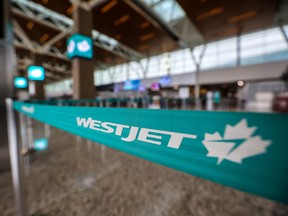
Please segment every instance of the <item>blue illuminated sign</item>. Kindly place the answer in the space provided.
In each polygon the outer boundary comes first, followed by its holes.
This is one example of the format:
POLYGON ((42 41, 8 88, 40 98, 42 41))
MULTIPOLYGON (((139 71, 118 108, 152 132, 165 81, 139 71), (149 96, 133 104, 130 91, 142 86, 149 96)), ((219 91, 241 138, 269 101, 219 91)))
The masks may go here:
POLYGON ((24 77, 15 77, 14 80, 14 87, 17 88, 21 88, 21 89, 29 87, 28 86, 28 82, 26 78, 24 77))
POLYGON ((33 144, 34 149, 37 151, 42 151, 47 149, 48 147, 48 140, 46 138, 42 138, 42 139, 35 140, 33 144))
POLYGON ((166 76, 161 77, 159 83, 160 81, 161 86, 166 86, 170 85, 172 81, 172 77, 168 75, 166 76))
POLYGON ((28 69, 28 78, 29 80, 42 81, 45 79, 45 69, 41 66, 29 66, 28 69))
POLYGON ((124 90, 138 90, 141 82, 140 80, 129 80, 125 82, 124 86, 124 90))
POLYGON ((67 56, 70 60, 71 59, 75 57, 78 57, 82 58, 91 59, 93 58, 93 42, 91 38, 83 35, 77 34, 75 34, 68 38, 67 43, 67 56))

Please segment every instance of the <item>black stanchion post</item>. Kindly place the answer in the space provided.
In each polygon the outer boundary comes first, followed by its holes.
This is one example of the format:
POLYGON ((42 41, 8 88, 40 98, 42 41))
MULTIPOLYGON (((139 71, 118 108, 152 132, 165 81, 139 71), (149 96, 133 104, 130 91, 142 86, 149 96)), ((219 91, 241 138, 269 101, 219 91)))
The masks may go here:
POLYGON ((27 216, 27 205, 26 194, 25 183, 24 172, 22 168, 22 164, 18 137, 17 130, 16 126, 15 113, 13 109, 13 100, 9 98, 7 100, 6 98, 7 118, 8 136, 10 156, 11 167, 12 173, 14 192, 15 196, 16 208, 18 216, 27 216))

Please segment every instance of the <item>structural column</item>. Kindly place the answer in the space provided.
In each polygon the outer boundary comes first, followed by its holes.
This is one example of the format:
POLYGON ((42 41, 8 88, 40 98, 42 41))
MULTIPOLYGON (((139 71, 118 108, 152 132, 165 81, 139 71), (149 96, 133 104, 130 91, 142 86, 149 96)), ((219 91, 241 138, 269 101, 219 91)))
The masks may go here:
MULTIPOLYGON (((43 81, 30 81, 29 85, 31 86, 28 88, 32 87, 34 91, 34 95, 33 93, 32 97, 40 100, 44 100, 45 98, 45 93, 44 88, 45 80, 43 81)), ((37 66, 42 66, 42 60, 41 56, 36 53, 34 53, 33 60, 34 65, 37 66)))
POLYGON ((204 46, 199 57, 199 61, 198 62, 194 54, 193 49, 191 49, 191 51, 192 59, 196 67, 195 76, 195 87, 194 91, 195 103, 196 109, 201 109, 200 93, 200 89, 199 76, 201 63, 205 53, 206 48, 206 44, 204 44, 204 46))
POLYGON ((236 50, 237 48, 236 52, 237 54, 236 59, 237 59, 236 63, 237 67, 240 67, 241 65, 241 34, 239 34, 241 33, 237 34, 237 46, 236 50))
MULTIPOLYGON (((73 99, 95 98, 94 75, 94 64, 93 60, 84 59, 80 58, 74 58, 72 61, 72 66, 73 88, 73 99)), ((79 6, 77 6, 74 11, 73 15, 74 25, 74 32, 90 37, 91 37, 91 33, 93 28, 92 15, 90 11, 85 10, 79 6)))
POLYGON ((0 3, 0 129, 1 127, 0 134, 0 171, 9 168, 10 165, 9 160, 8 145, 7 122, 7 115, 5 102, 5 98, 12 97, 13 95, 13 79, 16 74, 16 70, 15 57, 13 45, 13 35, 10 14, 10 0, 1 0, 0 3))
POLYGON ((196 105, 196 109, 200 109, 200 91, 199 76, 200 70, 200 66, 197 62, 196 66, 195 77, 195 81, 194 96, 196 105))

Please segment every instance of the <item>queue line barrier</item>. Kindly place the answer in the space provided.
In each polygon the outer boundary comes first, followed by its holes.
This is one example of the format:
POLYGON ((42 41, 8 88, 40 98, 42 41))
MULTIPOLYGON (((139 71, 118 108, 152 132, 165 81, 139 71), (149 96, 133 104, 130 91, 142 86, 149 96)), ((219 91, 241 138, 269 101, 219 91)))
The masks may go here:
MULTIPOLYGON (((39 100, 31 101, 38 104, 42 104, 59 105, 59 104, 64 105, 69 105, 74 104, 72 105, 79 104, 92 104, 104 102, 114 103, 125 102, 134 102, 138 103, 144 101, 150 103, 154 102, 152 97, 145 97, 137 98, 139 97, 127 98, 123 97, 117 98, 118 97, 112 98, 114 97, 110 98, 102 98, 88 99, 84 99, 76 100, 78 99, 71 100, 71 99, 51 100, 39 100)), ((170 98, 162 97, 161 99, 164 101, 169 101, 167 100, 178 102, 178 103, 184 101, 188 103, 195 103, 196 100, 193 98, 188 98, 184 99, 178 98, 170 98)))
POLYGON ((262 113, 226 112, 191 111, 177 110, 159 110, 119 108, 106 108, 75 106, 63 106, 47 105, 39 103, 28 103, 16 101, 13 106, 15 110, 39 121, 78 136, 124 152, 155 163, 230 187, 288 204, 288 175, 287 171, 288 161, 287 153, 288 149, 287 140, 288 114, 262 113))
MULTIPOLYGON (((68 106, 82 106, 105 107, 119 107, 128 108, 126 107, 133 108, 149 108, 149 105, 153 105, 155 102, 163 109, 197 109, 201 110, 205 104, 205 99, 197 100, 194 98, 185 98, 164 97, 160 97, 156 99, 150 96, 145 96, 143 97, 99 97, 92 99, 82 99, 78 100, 64 99, 53 100, 55 99, 47 100, 40 100, 28 101, 33 102, 39 104, 44 104, 68 106)), ((220 102, 215 105, 215 109, 220 110, 224 110, 235 109, 237 105, 237 100, 229 98, 222 98, 220 102)))

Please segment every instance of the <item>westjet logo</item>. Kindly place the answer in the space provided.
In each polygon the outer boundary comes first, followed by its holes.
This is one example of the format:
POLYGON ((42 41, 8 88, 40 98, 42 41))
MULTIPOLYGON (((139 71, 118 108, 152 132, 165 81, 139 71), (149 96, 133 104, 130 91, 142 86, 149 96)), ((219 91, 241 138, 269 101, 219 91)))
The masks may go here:
POLYGON ((172 148, 178 149, 181 145, 184 138, 192 139, 196 139, 197 135, 181 133, 174 132, 161 130, 157 130, 126 125, 110 122, 105 122, 97 120, 92 119, 91 117, 87 118, 76 117, 77 125, 81 127, 87 128, 105 133, 110 133, 120 137, 122 141, 128 142, 132 142, 136 140, 152 144, 159 145, 163 144, 162 141, 163 135, 169 135, 169 140, 167 144, 166 143, 167 147, 172 148), (123 136, 123 131, 125 131, 125 135, 128 131, 128 136, 123 136))
POLYGON ((35 110, 34 107, 35 106, 29 106, 31 107, 27 106, 23 106, 25 105, 21 106, 21 110, 27 113, 33 114, 35 110))
MULTIPOLYGON (((257 155, 266 153, 268 146, 272 144, 272 140, 264 140, 258 135, 254 135, 254 133, 257 129, 257 127, 248 127, 248 123, 246 119, 243 119, 234 126, 226 125, 225 133, 223 137, 217 132, 212 134, 206 133, 205 138, 202 142, 208 152, 206 156, 215 158, 217 159, 217 163, 219 166, 224 159, 235 163, 241 164, 245 158, 257 156, 257 155)), ((76 117, 77 126, 87 128, 105 133, 113 134, 120 137, 121 140, 127 142, 132 142, 136 140, 146 143, 158 145, 166 145, 170 148, 179 149, 184 138, 189 139, 196 139, 198 135, 174 132, 133 126, 110 122, 106 122, 92 119, 91 117, 87 118, 76 117), (163 137, 168 135, 169 138, 168 143, 163 143, 163 137)))

